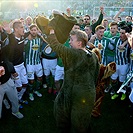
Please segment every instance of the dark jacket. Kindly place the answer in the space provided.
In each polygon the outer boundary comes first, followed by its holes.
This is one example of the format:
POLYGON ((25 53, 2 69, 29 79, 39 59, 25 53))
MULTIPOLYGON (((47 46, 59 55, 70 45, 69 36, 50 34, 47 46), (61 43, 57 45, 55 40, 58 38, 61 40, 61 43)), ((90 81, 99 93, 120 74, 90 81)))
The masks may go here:
POLYGON ((29 31, 28 33, 25 33, 24 38, 23 36, 20 40, 15 37, 14 33, 12 33, 8 35, 9 43, 7 47, 8 52, 7 53, 9 61, 13 63, 14 66, 18 65, 24 62, 24 52, 25 40, 28 35, 29 35, 29 31))
POLYGON ((5 74, 4 75, 0 77, 0 85, 6 83, 9 79, 11 77, 11 73, 15 73, 15 70, 13 64, 11 62, 10 63, 6 57, 6 46, 4 46, 4 44, 1 40, 0 42, 0 66, 3 66, 5 69, 5 74))

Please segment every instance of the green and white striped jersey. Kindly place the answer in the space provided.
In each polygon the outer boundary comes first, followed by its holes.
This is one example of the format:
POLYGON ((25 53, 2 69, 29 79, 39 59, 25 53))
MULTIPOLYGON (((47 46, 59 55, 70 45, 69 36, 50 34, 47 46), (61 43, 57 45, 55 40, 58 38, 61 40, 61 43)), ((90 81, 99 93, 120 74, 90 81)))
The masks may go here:
POLYGON ((124 65, 129 63, 130 52, 130 48, 128 43, 124 46, 125 48, 126 49, 122 52, 119 51, 118 47, 123 44, 124 40, 123 42, 119 37, 116 37, 115 40, 115 45, 116 43, 115 48, 115 61, 117 65, 124 65))
POLYGON ((40 57, 41 43, 41 39, 40 38, 36 38, 31 40, 30 41, 29 39, 25 45, 25 63, 31 65, 35 65, 41 63, 40 57))
POLYGON ((98 44, 102 44, 103 46, 102 50, 101 48, 101 52, 102 62, 100 63, 105 64, 106 64, 106 57, 108 54, 108 49, 109 43, 111 43, 110 39, 104 37, 100 40, 96 38, 94 42, 94 46, 97 47, 98 47, 98 44))

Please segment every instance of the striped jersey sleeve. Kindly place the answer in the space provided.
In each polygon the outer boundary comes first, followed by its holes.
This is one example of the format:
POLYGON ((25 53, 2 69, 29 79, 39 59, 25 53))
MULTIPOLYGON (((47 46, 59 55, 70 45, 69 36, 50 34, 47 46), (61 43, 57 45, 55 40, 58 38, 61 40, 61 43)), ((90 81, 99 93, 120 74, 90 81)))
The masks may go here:
POLYGON ((97 47, 98 47, 98 44, 102 44, 103 46, 102 50, 101 48, 101 52, 102 62, 100 63, 105 64, 106 64, 106 58, 107 54, 108 46, 110 42, 110 40, 108 38, 104 37, 100 40, 98 39, 97 38, 94 42, 94 46, 97 47))
POLYGON ((124 65, 129 63, 129 61, 130 49, 128 43, 126 44, 124 52, 120 52, 118 48, 119 46, 123 44, 122 40, 120 38, 116 38, 115 41, 116 48, 115 49, 115 54, 116 52, 115 56, 115 60, 116 64, 120 65, 124 65))

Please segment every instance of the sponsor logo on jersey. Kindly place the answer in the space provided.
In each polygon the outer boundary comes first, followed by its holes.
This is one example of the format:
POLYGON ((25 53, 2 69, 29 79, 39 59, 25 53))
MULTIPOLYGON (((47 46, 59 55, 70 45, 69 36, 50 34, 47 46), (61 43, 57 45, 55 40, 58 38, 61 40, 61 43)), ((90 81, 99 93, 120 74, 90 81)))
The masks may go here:
POLYGON ((38 50, 39 49, 39 45, 38 44, 34 44, 32 47, 33 50, 38 50))

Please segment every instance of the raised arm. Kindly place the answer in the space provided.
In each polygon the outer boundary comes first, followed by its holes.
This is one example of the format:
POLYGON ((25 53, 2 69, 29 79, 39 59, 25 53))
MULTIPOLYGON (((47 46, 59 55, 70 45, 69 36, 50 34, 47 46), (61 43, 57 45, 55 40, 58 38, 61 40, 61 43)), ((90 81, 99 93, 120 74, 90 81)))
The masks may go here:
POLYGON ((68 16, 70 17, 71 15, 71 9, 68 7, 66 10, 68 16))
POLYGON ((118 22, 118 18, 120 14, 124 11, 124 8, 121 8, 118 12, 113 18, 113 20, 118 22))
POLYGON ((129 43, 131 48, 133 49, 133 31, 132 29, 132 34, 126 33, 127 39, 128 37, 128 41, 129 43))
POLYGON ((9 34, 13 33, 12 32, 10 26, 10 24, 6 22, 3 22, 2 25, 3 29, 9 34))
POLYGON ((93 24, 92 25, 92 32, 95 33, 95 30, 96 26, 100 25, 103 19, 104 12, 104 8, 102 7, 100 7, 100 14, 98 20, 93 24))

